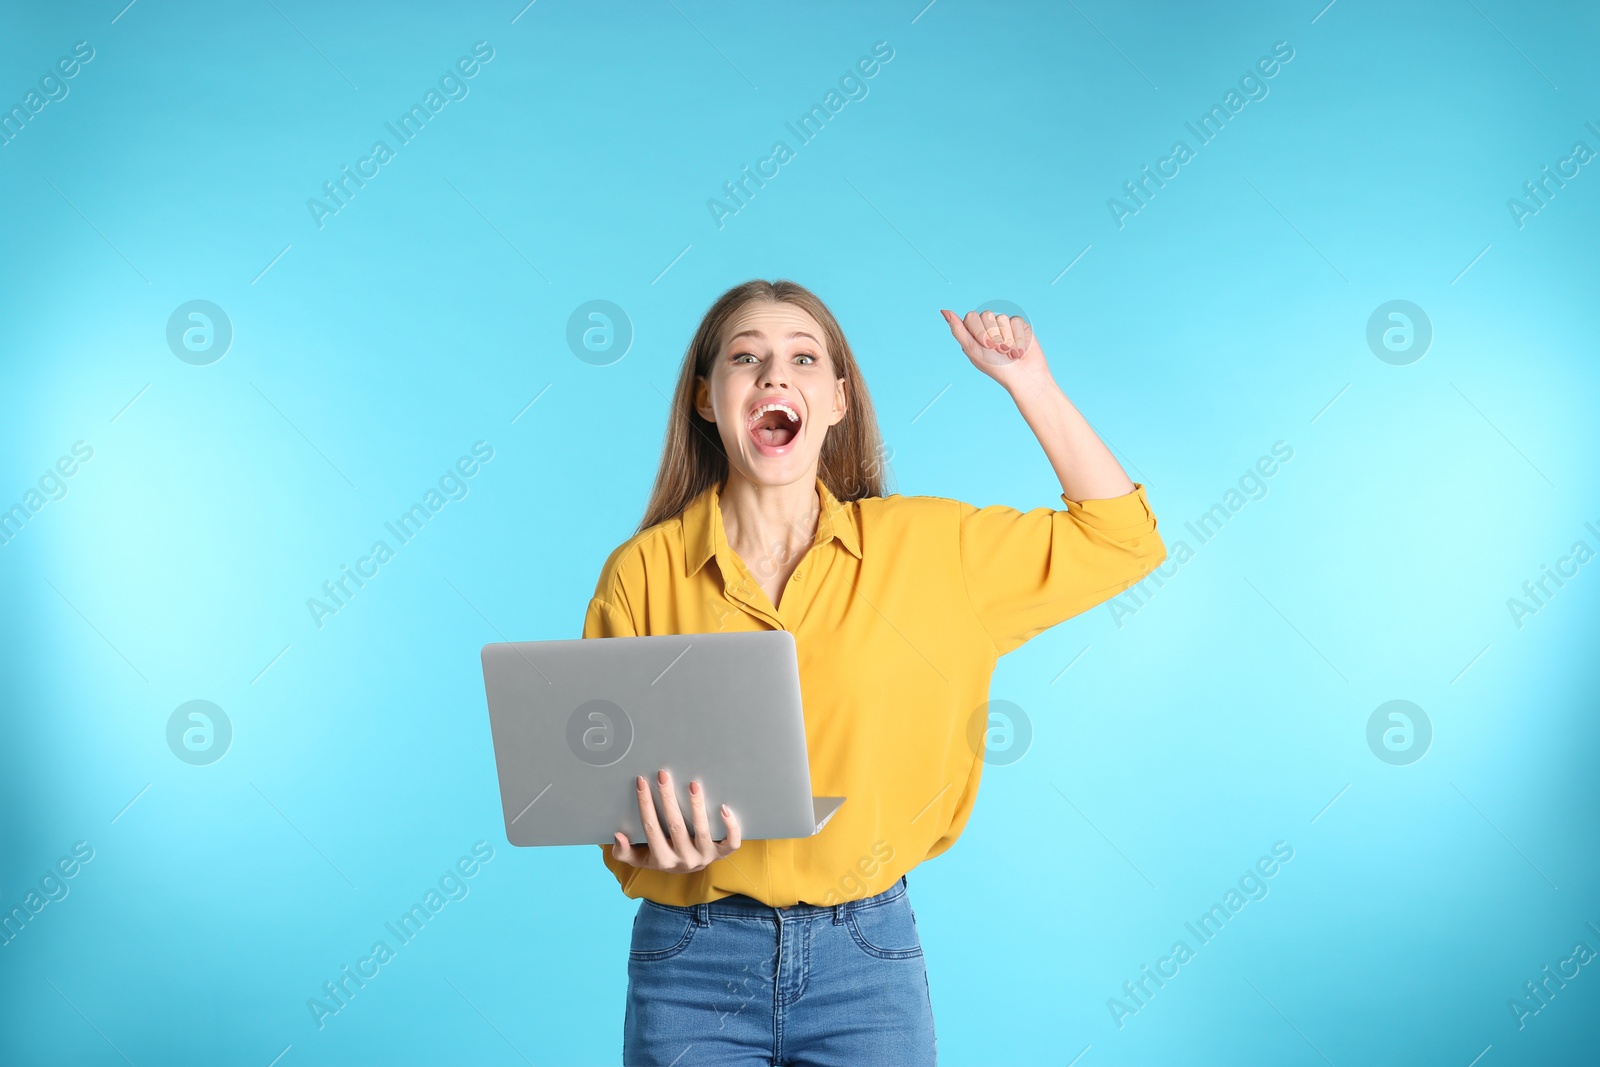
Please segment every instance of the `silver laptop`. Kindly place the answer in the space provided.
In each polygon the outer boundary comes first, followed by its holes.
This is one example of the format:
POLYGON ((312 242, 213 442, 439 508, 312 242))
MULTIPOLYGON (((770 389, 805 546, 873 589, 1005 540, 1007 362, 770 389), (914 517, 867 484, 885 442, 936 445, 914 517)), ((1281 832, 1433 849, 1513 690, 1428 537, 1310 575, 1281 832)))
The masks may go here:
POLYGON ((482 647, 484 677, 507 836, 512 845, 614 844, 617 831, 638 845, 646 842, 637 802, 636 775, 646 778, 662 829, 667 829, 656 773, 663 768, 670 772, 685 825, 693 832, 689 781, 701 782, 712 840, 724 840, 728 831, 719 809, 726 802, 739 822, 743 840, 809 837, 820 831, 846 798, 812 796, 794 636, 785 629, 747 632, 492 643, 482 647))

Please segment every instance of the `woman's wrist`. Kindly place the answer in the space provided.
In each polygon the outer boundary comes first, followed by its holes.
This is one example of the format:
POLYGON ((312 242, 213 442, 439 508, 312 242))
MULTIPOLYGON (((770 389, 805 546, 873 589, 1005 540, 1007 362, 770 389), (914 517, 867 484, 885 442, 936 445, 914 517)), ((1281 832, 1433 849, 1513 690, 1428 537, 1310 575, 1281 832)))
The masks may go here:
POLYGON ((1047 367, 1028 376, 1007 380, 1003 385, 1026 419, 1030 408, 1037 410, 1041 405, 1065 399, 1065 394, 1047 367))

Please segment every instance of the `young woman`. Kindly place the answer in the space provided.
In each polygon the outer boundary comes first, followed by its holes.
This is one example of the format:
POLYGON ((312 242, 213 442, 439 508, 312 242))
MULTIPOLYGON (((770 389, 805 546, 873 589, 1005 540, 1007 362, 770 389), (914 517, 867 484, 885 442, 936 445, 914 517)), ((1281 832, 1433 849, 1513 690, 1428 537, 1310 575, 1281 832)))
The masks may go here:
POLYGON ((635 790, 648 843, 600 846, 625 895, 641 899, 632 932, 623 1055, 627 1065, 934 1064, 935 1036, 925 968, 904 874, 954 844, 972 810, 983 767, 989 682, 998 657, 1132 585, 1167 556, 1142 485, 1133 483, 1057 384, 1027 323, 989 312, 942 316, 973 367, 1008 391, 1059 477, 1065 510, 979 507, 943 497, 883 495, 880 439, 868 391, 838 321, 815 295, 791 281, 756 281, 731 288, 710 307, 688 349, 673 398, 659 472, 640 529, 606 559, 585 617, 585 638, 788 628, 797 644, 813 790, 849 798, 819 834, 801 839, 742 842, 736 813, 721 806, 727 837, 712 841, 703 792, 692 780, 687 820, 665 770, 656 775, 664 826, 650 784, 638 777, 635 790))

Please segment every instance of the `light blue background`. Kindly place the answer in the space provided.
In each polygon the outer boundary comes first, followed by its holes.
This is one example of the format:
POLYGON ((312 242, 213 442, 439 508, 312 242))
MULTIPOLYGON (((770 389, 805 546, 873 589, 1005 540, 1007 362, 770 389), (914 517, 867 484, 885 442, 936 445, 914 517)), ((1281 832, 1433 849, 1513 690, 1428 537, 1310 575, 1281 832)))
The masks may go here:
POLYGON ((505 844, 477 652, 486 640, 576 637, 601 561, 638 521, 658 459, 665 406, 684 348, 709 302, 748 277, 796 278, 830 303, 862 361, 901 491, 1025 507, 1060 505, 1051 467, 1005 394, 966 363, 937 313, 1003 298, 1027 309, 1059 381, 1147 490, 1168 544, 1195 551, 1133 616, 1103 606, 1045 633, 1000 663, 992 693, 1026 709, 1035 740, 1019 762, 986 768, 979 806, 956 849, 911 873, 944 1063, 1571 1064, 1600 1037, 1600 965, 1590 964, 1519 1030, 1507 1001, 1583 942, 1600 950, 1595 647, 1600 564, 1590 562, 1519 628, 1506 602, 1581 539, 1598 551, 1596 284, 1600 173, 1590 164, 1520 229, 1506 203, 1600 124, 1596 8, 1487 1, 1188 4, 715 5, 699 2, 321 6, 293 0, 218 5, 114 2, 9 8, 0 38, 0 105, 12 106, 80 39, 95 56, 1 153, 0 507, 11 507, 79 439, 95 454, 0 552, 4 724, 0 903, 9 911, 78 840, 95 856, 0 954, 0 1058, 9 1063, 618 1063, 632 904, 589 848, 526 851, 505 844), (314 626, 305 604, 480 439, 495 457, 338 615, 314 626), (495 858, 320 1031, 305 1005, 480 839, 495 858), (1296 851, 1255 900, 1120 1029, 1106 1005, 1278 840, 1296 851), (480 39, 495 57, 320 230, 306 205, 480 39), (235 735, 222 761, 191 767, 167 748, 167 717, 193 698, 225 708, 235 735), (168 316, 194 298, 224 307, 236 336, 220 362, 190 366, 166 346, 168 316), (592 298, 623 306, 635 336, 620 362, 591 366, 567 348, 568 315, 592 298), (1391 698, 1422 706, 1435 734, 1421 761, 1392 767, 1367 748, 1367 717, 1391 698), (1424 358, 1395 367, 1366 346, 1367 317, 1392 298, 1417 302, 1435 330, 1424 358), (1185 130, 1281 40, 1295 55, 1208 146, 1185 130), (809 145, 785 130, 880 40, 895 54, 809 145), (1206 545, 1184 530, 1280 440, 1294 455, 1206 545), (1106 202, 1182 137, 1197 155, 1119 230, 1106 202), (719 230, 706 202, 782 138, 796 156, 719 230))

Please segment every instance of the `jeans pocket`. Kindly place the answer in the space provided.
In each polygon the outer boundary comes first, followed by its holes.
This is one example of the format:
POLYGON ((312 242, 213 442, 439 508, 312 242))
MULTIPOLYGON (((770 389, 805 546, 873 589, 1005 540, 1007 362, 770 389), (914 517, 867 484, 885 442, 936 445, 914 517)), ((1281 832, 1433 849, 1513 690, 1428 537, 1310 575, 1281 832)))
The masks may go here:
POLYGON ((694 935, 696 927, 692 909, 659 903, 643 898, 634 920, 630 949, 630 960, 638 962, 658 961, 673 957, 685 949, 694 935))
POLYGON ((862 907, 853 907, 848 910, 846 921, 853 938, 861 949, 869 955, 881 959, 905 959, 919 957, 923 954, 915 920, 906 898, 903 894, 884 902, 862 907))

